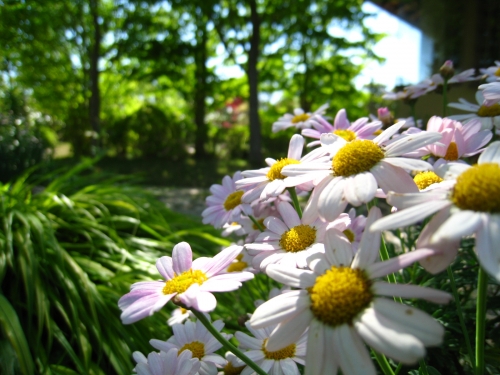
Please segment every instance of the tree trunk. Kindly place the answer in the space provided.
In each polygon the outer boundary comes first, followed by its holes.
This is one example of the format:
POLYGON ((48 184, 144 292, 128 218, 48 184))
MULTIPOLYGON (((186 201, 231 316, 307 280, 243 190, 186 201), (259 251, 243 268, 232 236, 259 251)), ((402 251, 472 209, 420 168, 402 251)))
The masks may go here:
POLYGON ((251 12, 252 34, 250 40, 250 49, 248 59, 247 73, 249 86, 249 110, 250 132, 250 148, 249 161, 253 164, 259 164, 262 162, 261 149, 261 130, 259 114, 258 89, 258 84, 259 80, 257 66, 259 57, 260 39, 260 18, 257 9, 256 0, 249 0, 251 12))
POLYGON ((204 17, 199 17, 197 24, 197 43, 195 55, 195 63, 196 67, 195 76, 195 91, 194 106, 196 130, 195 141, 195 157, 200 160, 208 155, 205 149, 205 144, 207 140, 207 127, 205 122, 206 102, 206 98, 207 70, 206 66, 208 37, 206 28, 207 22, 205 22, 204 17))
POLYGON ((90 53, 90 84, 91 94, 89 102, 89 116, 92 129, 94 133, 92 139, 92 148, 91 153, 94 155, 100 146, 100 102, 99 79, 99 70, 98 65, 100 54, 101 35, 99 22, 98 9, 98 0, 90 0, 89 2, 93 25, 94 30, 93 41, 90 53))

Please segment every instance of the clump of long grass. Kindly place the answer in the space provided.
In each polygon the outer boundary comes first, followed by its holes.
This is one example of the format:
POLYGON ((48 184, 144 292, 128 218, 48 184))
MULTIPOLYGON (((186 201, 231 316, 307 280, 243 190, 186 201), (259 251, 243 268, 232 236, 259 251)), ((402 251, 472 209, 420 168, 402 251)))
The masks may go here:
POLYGON ((198 255, 212 254, 219 245, 229 245, 210 229, 187 217, 169 211, 145 191, 130 186, 115 178, 101 178, 86 171, 95 161, 87 161, 66 172, 57 171, 35 180, 29 172, 15 181, 0 186, 0 352, 0 373, 89 374, 129 374, 132 367, 131 351, 138 350, 145 352, 149 350, 148 339, 158 335, 156 327, 163 326, 167 316, 162 312, 136 325, 124 326, 120 323, 117 299, 128 291, 132 283, 157 277, 154 265, 157 257, 169 254, 174 244, 182 240, 189 240, 198 255))

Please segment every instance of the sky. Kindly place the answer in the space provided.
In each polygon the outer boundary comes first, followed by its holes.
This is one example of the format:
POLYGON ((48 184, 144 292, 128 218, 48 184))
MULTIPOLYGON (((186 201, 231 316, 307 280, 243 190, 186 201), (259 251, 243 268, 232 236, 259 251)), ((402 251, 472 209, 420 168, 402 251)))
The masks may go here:
MULTIPOLYGON (((376 44, 373 50, 378 56, 385 58, 385 62, 381 63, 373 61, 367 64, 361 75, 355 81, 356 86, 359 90, 371 82, 382 84, 390 90, 396 85, 416 84, 431 74, 426 67, 432 56, 432 47, 429 40, 425 38, 419 30, 369 2, 365 2, 362 6, 363 12, 373 14, 366 19, 365 23, 373 32, 387 34, 384 38, 376 44), (420 54, 423 49, 424 55, 420 54)), ((209 66, 215 66, 217 74, 224 78, 239 77, 245 73, 237 66, 229 67, 214 59, 209 62, 209 66)), ((329 31, 336 36, 341 36, 353 41, 358 40, 362 37, 359 29, 352 29, 346 30, 336 26, 332 26, 329 31)), ((222 44, 220 50, 220 55, 224 54, 222 44)), ((358 57, 353 57, 354 61, 358 58, 361 64, 362 60, 358 57)))

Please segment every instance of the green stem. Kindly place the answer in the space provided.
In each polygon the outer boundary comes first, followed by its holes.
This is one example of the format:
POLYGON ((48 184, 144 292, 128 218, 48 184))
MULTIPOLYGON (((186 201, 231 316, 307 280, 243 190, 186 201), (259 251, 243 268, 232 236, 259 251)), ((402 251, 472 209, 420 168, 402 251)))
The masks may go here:
POLYGON ((252 215, 248 215, 248 216, 257 228, 262 232, 266 231, 265 230, 265 229, 252 215))
POLYGON ((465 338, 467 350, 469 357, 469 361, 473 369, 474 367, 474 352, 473 352, 468 332, 465 323, 458 293, 453 273, 451 266, 448 266, 447 270, 450 281, 451 289, 452 287, 452 292, 455 302, 460 323, 463 334, 465 338))
MULTIPOLYGON (((380 256, 382 261, 389 260, 390 258, 385 242, 383 237, 381 236, 380 256)), ((392 272, 391 274, 387 275, 388 281, 389 283, 393 284, 397 284, 397 281, 395 276, 392 272)), ((401 297, 394 297, 395 302, 403 303, 401 297)))
POLYGON ((483 375, 485 370, 484 355, 485 336, 486 316, 486 305, 487 283, 487 275, 481 266, 478 275, 477 296, 476 319, 476 340, 475 375, 483 375))
POLYGON ((268 375, 263 370, 252 361, 237 348, 222 336, 220 332, 216 330, 208 319, 204 315, 204 314, 194 309, 190 309, 197 318, 207 329, 223 346, 226 349, 233 353, 251 368, 259 375, 268 375))
POLYGON ((299 216, 299 218, 302 218, 302 212, 298 199, 298 195, 297 197, 296 191, 294 187, 290 187, 286 189, 289 191, 289 192, 293 202, 294 207, 297 212, 299 216))
POLYGON ((443 85, 443 117, 446 117, 447 113, 447 85, 448 79, 446 78, 444 78, 443 85))
POLYGON ((372 350, 372 353, 375 357, 379 365, 379 366, 385 375, 395 375, 395 374, 386 357, 382 354, 375 352, 377 351, 372 350))
POLYGON ((403 364, 401 363, 399 363, 395 371, 395 375, 398 375, 403 366, 403 364))

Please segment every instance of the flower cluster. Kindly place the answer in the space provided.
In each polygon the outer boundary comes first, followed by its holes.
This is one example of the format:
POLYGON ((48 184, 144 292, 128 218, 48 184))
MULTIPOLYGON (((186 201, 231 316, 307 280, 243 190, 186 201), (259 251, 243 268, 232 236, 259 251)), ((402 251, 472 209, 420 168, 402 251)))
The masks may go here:
MULTIPOLYGON (((173 248, 172 257, 164 256, 157 261, 157 268, 163 280, 136 283, 119 301, 123 323, 128 324, 149 316, 171 301, 180 306, 169 320, 174 335, 165 341, 151 340, 152 346, 159 351, 149 355, 135 354, 137 373, 156 374, 168 358, 177 370, 167 374, 244 374, 265 373, 274 375, 377 374, 374 357, 385 373, 391 373, 386 356, 402 365, 414 365, 426 357, 426 348, 441 345, 445 332, 443 324, 416 306, 415 298, 436 304, 447 304, 452 298, 447 292, 419 284, 415 277, 406 278, 408 272, 421 266, 432 275, 442 271, 459 255, 461 240, 473 236, 480 269, 500 282, 500 141, 491 142, 500 114, 500 83, 497 70, 482 70, 489 83, 478 86, 478 106, 466 102, 450 103, 449 107, 475 112, 469 115, 431 117, 424 128, 417 119, 395 120, 387 108, 379 108, 378 117, 368 116, 349 122, 345 109, 338 110, 332 125, 325 116, 326 105, 311 113, 297 108, 273 124, 273 132, 294 127, 300 134, 291 136, 288 152, 278 159, 266 158, 266 168, 238 172, 223 178, 221 185, 211 185, 202 222, 223 229, 223 235, 232 237, 238 245, 228 246, 212 258, 193 259, 188 243, 179 243, 173 248), (218 305, 212 292, 234 291, 255 276, 248 284, 247 295, 280 285, 283 289, 274 289, 266 301, 258 300, 256 311, 246 310, 238 319, 240 330, 232 330, 239 349, 227 341, 232 336, 221 332, 224 324, 220 319, 211 324, 209 315, 218 305), (405 240, 400 232, 413 224, 423 228, 415 241, 405 240), (386 244, 393 229, 399 229, 399 245, 388 250, 386 244), (223 347, 229 351, 224 357, 214 352, 223 347), (384 200, 390 207, 376 204, 384 200)), ((451 61, 447 61, 438 74, 397 94, 387 95, 391 99, 415 99, 437 89, 446 93, 447 86, 478 79, 472 69, 456 75, 451 61)), ((224 316, 223 309, 217 309, 218 316, 224 316)))

